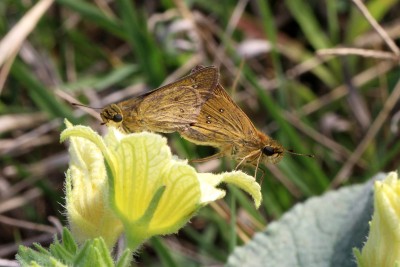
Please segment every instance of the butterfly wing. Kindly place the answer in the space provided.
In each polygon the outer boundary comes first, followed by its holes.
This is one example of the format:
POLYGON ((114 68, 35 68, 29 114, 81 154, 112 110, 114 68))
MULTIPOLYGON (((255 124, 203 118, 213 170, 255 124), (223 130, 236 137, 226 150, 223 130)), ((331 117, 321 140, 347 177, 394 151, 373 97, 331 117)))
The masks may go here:
POLYGON ((211 145, 223 149, 227 147, 231 147, 234 144, 241 144, 253 136, 257 136, 257 132, 258 132, 250 120, 246 115, 233 101, 224 89, 218 84, 212 97, 208 99, 206 103, 202 107, 200 114, 198 117, 196 122, 190 125, 190 127, 179 133, 186 139, 194 143, 202 145, 211 145))
POLYGON ((207 99, 211 97, 215 88, 219 82, 219 72, 217 68, 213 66, 207 66, 209 67, 204 67, 194 72, 192 71, 188 76, 184 77, 177 81, 171 84, 161 87, 160 89, 171 86, 180 87, 190 87, 195 89, 200 95, 201 103, 204 103, 207 99))
POLYGON ((215 67, 206 67, 183 78, 177 81, 138 97, 133 100, 135 104, 131 105, 129 100, 122 102, 118 104, 123 114, 123 118, 122 127, 129 132, 136 132, 145 130, 166 133, 181 130, 195 122, 203 104, 211 97, 218 82, 219 73, 215 67))

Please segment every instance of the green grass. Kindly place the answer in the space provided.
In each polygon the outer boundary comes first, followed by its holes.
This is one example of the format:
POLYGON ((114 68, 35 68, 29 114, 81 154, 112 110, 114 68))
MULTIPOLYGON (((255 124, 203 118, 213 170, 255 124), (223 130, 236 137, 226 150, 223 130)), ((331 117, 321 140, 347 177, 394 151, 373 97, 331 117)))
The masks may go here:
MULTIPOLYGON (((224 201, 218 203, 219 211, 207 206, 176 236, 152 239, 137 255, 137 266, 200 266, 224 263, 235 246, 242 244, 255 233, 299 202, 329 190, 332 181, 363 138, 368 129, 361 126, 358 112, 363 111, 371 124, 382 109, 399 78, 398 68, 394 67, 355 88, 354 95, 366 109, 360 109, 348 95, 332 101, 309 114, 304 114, 303 107, 312 102, 318 103, 321 97, 348 83, 343 77, 353 77, 379 64, 384 60, 345 55, 345 60, 336 57, 316 65, 299 75, 290 76, 293 68, 316 57, 316 50, 342 46, 355 47, 356 39, 374 32, 351 1, 317 1, 289 0, 282 2, 251 1, 246 7, 231 37, 224 35, 238 1, 186 1, 188 13, 176 5, 178 1, 131 1, 125 0, 103 1, 107 6, 97 6, 94 1, 56 0, 29 36, 24 51, 15 58, 0 96, 0 118, 18 114, 45 114, 55 125, 39 123, 23 127, 16 121, 14 127, 7 130, 0 128, 1 142, 10 146, 8 150, 0 150, 1 181, 12 194, 0 193, 3 202, 13 201, 26 196, 30 189, 40 189, 40 194, 30 200, 5 210, 4 216, 49 225, 48 216, 54 216, 66 223, 62 206, 64 172, 67 168, 67 158, 49 164, 56 155, 67 154, 67 148, 59 144, 60 123, 66 117, 72 122, 90 125, 98 130, 105 129, 92 117, 76 110, 60 91, 93 106, 109 104, 100 102, 111 94, 143 81, 149 90, 159 87, 169 75, 180 69, 182 75, 172 76, 177 79, 184 75, 196 64, 220 66, 221 82, 248 114, 258 128, 281 142, 285 147, 301 153, 314 154, 315 158, 287 155, 277 166, 278 170, 266 169, 263 185, 263 203, 257 211, 246 194, 235 188, 228 187, 228 194, 224 201), (245 60, 238 87, 232 90, 232 85, 242 58, 238 53, 238 45, 256 38, 269 41, 273 50, 245 60), (307 129, 312 129, 348 150, 347 154, 337 152, 307 129), (197 28, 188 29, 192 18, 196 18, 197 28), (334 115, 336 120, 328 121, 328 115, 334 115), (293 116, 294 121, 288 118, 288 112, 293 116), (21 146, 20 141, 29 140, 21 146), (267 82, 275 81, 276 85, 267 82)), ((397 105, 350 172, 344 184, 361 183, 378 172, 398 169, 400 158, 399 132, 390 129, 394 116, 399 110, 397 105)), ((0 1, 0 32, 3 37, 31 7, 31 1, 9 1, 0 1)), ((1 247, 10 247, 19 240, 37 240, 41 232, 17 226, 5 224, 0 220, 1 247)), ((381 26, 391 25, 397 18, 394 11, 400 7, 397 1, 373 1, 366 3, 381 26)), ((177 134, 168 135, 175 154, 183 158, 196 158, 213 153, 214 149, 199 147, 182 140, 177 134)), ((374 43, 371 39, 361 48, 390 51, 382 41, 374 43)), ((229 159, 214 172, 230 170, 229 159)), ((14 259, 15 251, 11 250, 0 257, 14 259)), ((243 168, 250 174, 254 173, 252 168, 243 168)))

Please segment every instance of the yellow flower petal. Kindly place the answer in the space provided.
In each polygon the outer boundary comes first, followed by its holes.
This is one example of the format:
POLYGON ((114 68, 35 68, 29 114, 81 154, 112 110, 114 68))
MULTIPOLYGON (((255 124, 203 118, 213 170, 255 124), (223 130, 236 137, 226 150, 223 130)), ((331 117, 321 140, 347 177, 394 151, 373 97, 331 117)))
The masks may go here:
MULTIPOLYGON (((257 208, 260 206, 262 198, 260 185, 256 182, 255 178, 246 174, 241 171, 235 171, 231 172, 226 172, 218 175, 212 174, 199 174, 199 179, 209 186, 203 185, 203 190, 202 198, 201 202, 206 204, 212 201, 217 200, 209 197, 214 194, 217 195, 222 192, 214 187, 218 185, 222 182, 232 184, 240 188, 245 191, 251 195, 257 208)), ((223 197, 224 195, 220 196, 223 197)))
MULTIPOLYGON (((109 247, 112 247, 115 242, 122 231, 122 225, 114 215, 108 204, 108 185, 103 156, 97 146, 92 142, 84 138, 76 137, 71 137, 69 150, 70 154, 70 166, 66 174, 66 207, 69 224, 72 233, 78 242, 82 242, 89 239, 102 236, 109 247)), ((66 120, 67 129, 72 129, 72 125, 66 120)), ((90 131, 90 128, 83 131, 90 131)))
POLYGON ((149 231, 156 234, 174 233, 185 224, 199 207, 200 193, 199 183, 197 179, 197 175, 194 169, 186 163, 172 161, 168 169, 166 169, 162 175, 163 184, 165 185, 166 189, 162 198, 154 215, 154 219, 150 222, 149 231))
POLYGON ((115 154, 118 159, 118 163, 117 167, 119 175, 114 178, 114 189, 115 203, 116 207, 127 220, 131 221, 138 220, 145 212, 153 196, 160 186, 164 185, 161 174, 168 166, 171 159, 171 153, 166 143, 166 139, 154 134, 143 132, 126 136, 120 140, 120 143, 116 147, 115 154))
POLYGON ((195 170, 185 162, 173 160, 165 138, 158 135, 145 132, 120 136, 116 129, 110 128, 109 136, 105 138, 107 143, 112 140, 113 148, 109 150, 118 163, 113 168, 116 174, 112 178, 111 202, 116 212, 124 224, 130 246, 134 246, 153 235, 158 234, 167 234, 175 232, 187 222, 192 214, 199 208, 200 190, 195 170), (151 201, 156 201, 156 207, 152 214, 148 214, 149 207, 155 204, 151 201), (165 188, 159 199, 154 197, 161 187, 165 188))
POLYGON ((396 172, 392 172, 382 181, 376 181, 374 187, 374 212, 370 226, 370 230, 368 239, 361 251, 355 250, 355 253, 359 266, 366 267, 373 267, 377 266, 384 267, 392 267, 400 264, 400 183, 396 172))

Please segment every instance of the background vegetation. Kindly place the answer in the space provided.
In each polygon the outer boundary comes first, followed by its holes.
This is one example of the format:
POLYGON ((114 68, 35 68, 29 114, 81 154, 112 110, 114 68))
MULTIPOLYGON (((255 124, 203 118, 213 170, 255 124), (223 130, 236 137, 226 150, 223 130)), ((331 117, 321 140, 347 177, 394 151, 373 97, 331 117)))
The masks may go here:
MULTIPOLYGON (((0 152, 0 251, 0 264, 14 257, 18 244, 49 243, 60 224, 66 223, 63 213, 63 183, 68 161, 67 148, 58 142, 63 119, 91 126, 101 132, 105 129, 98 121, 98 111, 73 107, 69 103, 79 101, 94 107, 100 107, 153 89, 184 76, 197 64, 219 66, 221 74, 221 82, 258 128, 278 140, 286 147, 298 152, 315 154, 315 159, 288 155, 277 166, 265 166, 262 207, 256 211, 247 195, 232 187, 224 200, 204 209, 178 235, 151 239, 137 256, 137 266, 213 266, 223 264, 234 247, 243 243, 298 202, 343 185, 363 182, 378 172, 398 169, 400 159, 399 125, 400 113, 398 102, 400 95, 398 60, 399 52, 394 42, 400 37, 399 1, 366 0, 365 6, 383 29, 380 36, 360 11, 355 0, 323 1, 290 0, 282 1, 246 0, 234 1, 190 0, 137 1, 123 0, 57 0, 51 4, 52 0, 2 0, 0 4, 0 152), (36 13, 29 12, 36 5, 36 13)), ((200 158, 214 153, 212 148, 195 146, 173 134, 168 137, 175 154, 183 158, 200 158)), ((221 171, 234 169, 234 162, 226 160, 212 161, 196 166, 201 171, 221 171)))

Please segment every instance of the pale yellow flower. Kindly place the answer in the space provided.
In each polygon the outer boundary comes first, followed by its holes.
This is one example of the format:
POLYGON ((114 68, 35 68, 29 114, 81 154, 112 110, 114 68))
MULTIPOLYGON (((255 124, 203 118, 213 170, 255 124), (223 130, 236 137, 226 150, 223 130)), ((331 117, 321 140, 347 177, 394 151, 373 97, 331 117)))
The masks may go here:
MULTIPOLYGON (((150 237, 156 235, 164 235, 177 232, 199 209, 209 203, 225 196, 225 191, 216 187, 222 182, 231 183, 248 192, 253 198, 257 207, 260 205, 261 199, 260 187, 254 178, 240 171, 219 174, 205 173, 197 173, 194 168, 185 161, 173 158, 165 138, 159 135, 147 132, 128 134, 124 134, 111 127, 104 139, 89 128, 84 126, 74 126, 66 129, 61 135, 61 140, 71 137, 76 138, 97 147, 98 163, 106 166, 108 181, 108 190, 102 190, 108 202, 99 204, 111 208, 120 221, 110 228, 108 235, 119 234, 121 222, 126 235, 129 247, 134 249, 150 237)), ((78 161, 87 156, 86 149, 81 155, 74 155, 78 161)), ((86 194, 81 189, 79 194, 86 194)), ((94 216, 94 220, 98 220, 98 216, 94 216)), ((89 208, 95 211, 94 207, 89 208)))
MULTIPOLYGON (((97 237, 102 236, 109 247, 111 248, 123 230, 122 224, 108 205, 108 187, 107 175, 102 154, 97 146, 93 143, 84 138, 78 137, 71 137, 69 149, 70 159, 69 168, 66 174, 66 207, 69 224, 70 229, 76 240, 80 242, 97 237)), ((66 120, 67 129, 71 129, 74 127, 66 120)))
POLYGON ((370 226, 370 230, 367 241, 361 251, 354 250, 359 267, 391 267, 400 266, 400 181, 399 183, 397 172, 392 172, 382 181, 376 181, 374 187, 374 212, 370 226))

